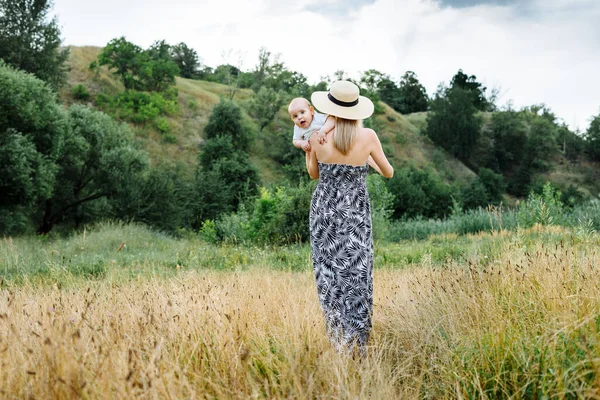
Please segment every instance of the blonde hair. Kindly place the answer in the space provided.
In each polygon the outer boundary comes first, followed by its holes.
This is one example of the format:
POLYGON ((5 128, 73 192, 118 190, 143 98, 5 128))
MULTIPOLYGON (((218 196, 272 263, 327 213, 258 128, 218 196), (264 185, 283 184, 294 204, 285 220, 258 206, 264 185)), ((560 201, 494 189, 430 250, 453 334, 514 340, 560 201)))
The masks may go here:
POLYGON ((334 145, 343 155, 347 155, 354 143, 359 133, 360 128, 362 128, 362 120, 353 120, 341 118, 337 117, 336 121, 335 134, 333 140, 334 145))

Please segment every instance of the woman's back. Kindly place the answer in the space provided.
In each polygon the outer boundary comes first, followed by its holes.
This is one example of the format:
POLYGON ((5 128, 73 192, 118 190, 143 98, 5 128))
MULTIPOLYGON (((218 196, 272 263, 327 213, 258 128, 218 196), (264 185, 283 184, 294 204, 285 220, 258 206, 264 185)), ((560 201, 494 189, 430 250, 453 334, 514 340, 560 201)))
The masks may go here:
MULTIPOLYGON (((316 161, 329 164, 344 164, 354 166, 364 166, 369 158, 371 156, 379 168, 382 175, 390 178, 393 174, 393 169, 383 152, 381 144, 375 132, 371 129, 359 127, 354 139, 345 154, 336 147, 335 140, 337 129, 334 129, 330 135, 331 136, 328 141, 320 145, 314 136, 310 138, 312 151, 311 156, 315 159, 312 164, 315 167, 316 161)), ((310 175, 315 179, 319 173, 312 168, 312 171, 309 170, 310 175)))
POLYGON ((371 134, 372 130, 364 128, 359 128, 359 131, 352 146, 346 154, 344 154, 336 148, 334 138, 336 130, 333 131, 330 139, 321 146, 312 147, 316 152, 317 160, 324 163, 341 164, 345 164, 357 166, 361 165, 365 165, 370 154, 370 144, 369 135, 371 134))

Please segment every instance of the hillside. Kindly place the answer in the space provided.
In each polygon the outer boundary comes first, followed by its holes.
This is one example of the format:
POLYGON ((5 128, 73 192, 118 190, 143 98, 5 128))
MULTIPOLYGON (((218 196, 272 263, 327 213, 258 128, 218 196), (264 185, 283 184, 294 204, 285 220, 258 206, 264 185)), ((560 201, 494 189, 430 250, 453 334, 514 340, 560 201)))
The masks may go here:
MULTIPOLYGON (((190 174, 194 171, 203 137, 203 131, 213 108, 220 98, 229 96, 228 86, 212 82, 177 78, 177 85, 180 110, 179 115, 168 117, 169 130, 172 140, 166 141, 156 127, 131 125, 139 141, 148 152, 153 163, 181 163, 190 174)), ((420 133, 426 123, 426 113, 402 115, 383 103, 384 112, 376 116, 374 124, 392 164, 397 168, 413 165, 421 169, 430 168, 446 182, 466 183, 474 177, 475 173, 420 133)), ((249 113, 249 101, 253 93, 250 89, 237 89, 233 100, 243 109, 245 125, 254 132, 256 139, 251 151, 251 160, 259 169, 263 185, 277 184, 285 178, 276 153, 291 140, 292 124, 286 112, 286 107, 282 107, 274 121, 260 132, 256 122, 249 113)), ((121 83, 104 68, 96 72, 90 71, 89 66, 97 57, 101 49, 97 47, 71 47, 70 64, 71 68, 67 86, 61 91, 61 99, 66 105, 74 102, 70 89, 79 83, 85 85, 93 97, 101 92, 115 92, 123 89, 121 83)), ((597 196, 600 191, 599 181, 600 174, 596 165, 586 162, 572 164, 558 155, 550 172, 540 178, 550 180, 564 189, 572 184, 587 195, 597 196)))

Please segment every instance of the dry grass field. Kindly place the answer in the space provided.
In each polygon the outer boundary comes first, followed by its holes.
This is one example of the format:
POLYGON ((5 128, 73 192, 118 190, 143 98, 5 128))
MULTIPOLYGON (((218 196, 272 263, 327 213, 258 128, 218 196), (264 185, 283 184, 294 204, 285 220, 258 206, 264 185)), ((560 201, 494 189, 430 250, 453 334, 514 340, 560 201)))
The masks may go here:
MULTIPOLYGON (((474 243, 483 238, 499 245, 496 257, 474 252, 465 259, 435 262, 427 252, 418 262, 395 268, 392 264, 375 269, 374 327, 367 358, 356 359, 337 353, 326 340, 311 269, 281 270, 258 262, 225 271, 176 265, 169 275, 151 274, 123 275, 118 264, 108 262, 104 274, 89 275, 47 270, 45 278, 3 279, 0 286, 0 398, 99 398, 300 398, 354 399, 429 398, 600 398, 600 283, 598 235, 580 237, 562 227, 536 227, 530 230, 479 235, 469 238, 474 243)), ((15 263, 26 243, 4 238, 0 244, 0 264, 15 263)), ((52 253, 67 252, 58 241, 37 246, 48 262, 52 253)), ((93 252, 91 242, 98 239, 92 235, 85 239, 93 252)), ((379 253, 390 250, 383 245, 379 253)))

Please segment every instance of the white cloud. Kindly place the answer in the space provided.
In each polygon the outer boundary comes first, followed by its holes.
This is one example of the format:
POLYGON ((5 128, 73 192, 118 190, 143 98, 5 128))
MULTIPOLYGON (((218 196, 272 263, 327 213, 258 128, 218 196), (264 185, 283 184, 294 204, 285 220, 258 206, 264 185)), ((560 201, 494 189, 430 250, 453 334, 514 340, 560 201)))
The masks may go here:
POLYGON ((151 1, 133 0, 129 2, 106 0, 102 4, 72 0, 56 0, 55 5, 67 44, 102 46, 112 38, 124 35, 130 40, 146 48, 155 39, 165 39, 170 43, 184 42, 196 49, 207 65, 214 66, 227 61, 223 56, 229 49, 246 55, 243 68, 250 69, 256 64, 259 47, 265 46, 273 53, 281 53, 281 59, 292 69, 302 72, 314 83, 322 76, 341 68, 356 78, 361 71, 373 68, 389 74, 397 80, 407 70, 415 71, 431 95, 440 82, 448 82, 459 68, 483 81, 490 88, 496 86, 503 88, 503 101, 513 100, 516 107, 544 102, 572 127, 587 128, 590 117, 600 110, 600 77, 597 72, 600 62, 600 5, 596 0, 540 0, 508 6, 483 5, 458 9, 441 6, 434 0, 401 0, 353 1, 347 12, 331 12, 350 3, 339 0, 261 1, 208 0, 200 3, 191 0, 151 1))

